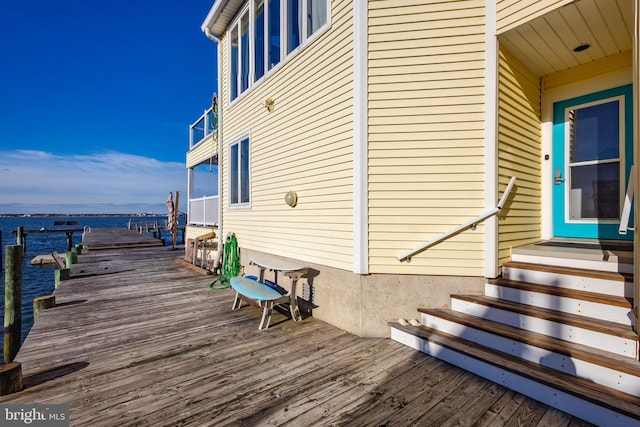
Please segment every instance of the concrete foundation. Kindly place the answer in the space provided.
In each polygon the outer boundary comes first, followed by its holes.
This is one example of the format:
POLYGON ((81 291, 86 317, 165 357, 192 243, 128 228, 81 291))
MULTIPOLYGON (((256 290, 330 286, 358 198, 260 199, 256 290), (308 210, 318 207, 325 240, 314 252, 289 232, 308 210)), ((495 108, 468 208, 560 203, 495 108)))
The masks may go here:
MULTIPOLYGON (((408 319, 419 318, 418 308, 449 308, 451 294, 483 294, 486 279, 481 277, 397 275, 383 274, 357 275, 349 271, 306 263, 310 268, 309 278, 300 280, 298 287, 298 295, 308 303, 300 308, 309 307, 313 316, 348 332, 364 337, 388 337, 391 332, 387 322, 402 318, 408 319)), ((240 259, 245 275, 258 274, 257 267, 249 265, 251 251, 240 248, 240 259)), ((273 272, 265 271, 265 279, 276 281, 285 287, 289 285, 288 278, 281 274, 276 279, 273 272)))

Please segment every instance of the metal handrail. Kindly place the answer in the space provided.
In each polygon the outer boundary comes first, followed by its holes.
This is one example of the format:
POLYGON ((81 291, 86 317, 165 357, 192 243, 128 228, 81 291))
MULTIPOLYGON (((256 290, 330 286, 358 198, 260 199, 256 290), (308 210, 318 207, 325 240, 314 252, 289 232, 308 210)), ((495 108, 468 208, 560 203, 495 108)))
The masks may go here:
POLYGON ((629 227, 628 225, 631 213, 632 205, 635 189, 635 165, 632 165, 630 169, 629 180, 625 197, 619 230, 619 234, 626 235, 628 230, 635 231, 635 227, 629 227))
POLYGON ((410 262, 412 256, 454 235, 455 235, 468 228, 475 229, 477 224, 497 214, 503 207, 516 181, 516 177, 513 175, 496 207, 487 211, 475 218, 457 227, 448 231, 437 237, 398 256, 397 259, 401 262, 405 261, 410 262))

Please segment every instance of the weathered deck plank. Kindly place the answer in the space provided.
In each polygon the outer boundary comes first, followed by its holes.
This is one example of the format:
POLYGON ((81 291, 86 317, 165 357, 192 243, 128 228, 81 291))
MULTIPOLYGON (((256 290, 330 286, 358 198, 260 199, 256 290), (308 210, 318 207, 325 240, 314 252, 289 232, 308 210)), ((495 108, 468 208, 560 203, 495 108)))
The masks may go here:
POLYGON ((232 312, 233 290, 210 291, 211 277, 202 276, 174 262, 182 253, 161 247, 84 252, 72 267, 72 279, 61 283, 55 294, 58 306, 43 311, 15 360, 22 362, 26 386, 25 391, 0 398, 0 403, 69 403, 72 426, 155 425, 163 426, 186 425, 365 425, 492 425, 549 426, 586 425, 579 420, 388 339, 359 338, 310 317, 296 324, 280 313, 274 313, 270 329, 258 331, 260 312, 252 306, 232 312))

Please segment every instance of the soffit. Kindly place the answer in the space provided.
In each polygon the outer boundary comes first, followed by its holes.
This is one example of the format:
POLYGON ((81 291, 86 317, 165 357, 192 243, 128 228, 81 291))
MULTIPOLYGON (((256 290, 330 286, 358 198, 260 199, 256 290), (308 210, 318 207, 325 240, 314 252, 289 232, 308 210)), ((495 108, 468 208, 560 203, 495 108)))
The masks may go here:
POLYGON ((219 37, 225 32, 228 26, 242 6, 245 4, 246 0, 216 0, 209 12, 205 20, 201 26, 201 29, 204 33, 207 26, 211 33, 219 37))
POLYGON ((510 30, 499 36, 499 42, 533 72, 540 77, 631 50, 633 37, 633 0, 579 0, 510 30), (574 52, 574 48, 583 44, 589 44, 591 47, 581 52, 574 52))

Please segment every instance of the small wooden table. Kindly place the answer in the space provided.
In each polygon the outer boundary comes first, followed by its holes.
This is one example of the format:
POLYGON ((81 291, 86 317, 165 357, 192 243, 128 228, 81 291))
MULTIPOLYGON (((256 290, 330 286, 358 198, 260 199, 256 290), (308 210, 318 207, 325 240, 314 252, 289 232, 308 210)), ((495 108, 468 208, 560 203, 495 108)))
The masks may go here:
POLYGON ((240 276, 231 278, 231 286, 236 292, 236 297, 232 309, 235 310, 240 309, 241 301, 240 295, 255 300, 261 308, 263 313, 259 329, 261 330, 269 327, 272 309, 275 304, 288 303, 290 312, 294 321, 298 322, 302 320, 297 301, 297 281, 307 273, 308 267, 298 262, 286 260, 272 256, 260 254, 253 254, 250 258, 250 264, 255 265, 260 269, 258 280, 254 280, 240 276), (264 283, 264 273, 266 269, 282 273, 291 278, 291 288, 287 293, 282 294, 264 283))

